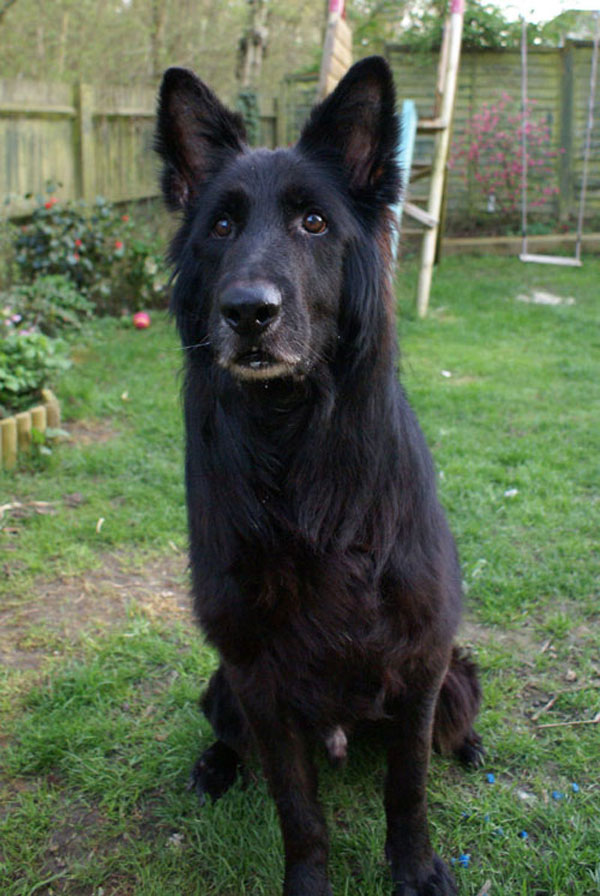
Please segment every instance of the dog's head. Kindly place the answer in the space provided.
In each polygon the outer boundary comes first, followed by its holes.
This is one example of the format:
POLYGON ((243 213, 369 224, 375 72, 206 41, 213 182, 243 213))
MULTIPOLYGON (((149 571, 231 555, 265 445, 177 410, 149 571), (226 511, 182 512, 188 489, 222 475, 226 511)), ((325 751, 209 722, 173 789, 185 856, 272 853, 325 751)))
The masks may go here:
POLYGON ((290 149, 252 150, 247 146, 241 118, 224 107, 208 87, 187 70, 175 68, 166 71, 160 90, 156 147, 164 162, 162 186, 168 206, 183 212, 183 223, 172 250, 177 276, 173 305, 185 345, 209 355, 238 380, 304 375, 317 365, 334 360, 342 342, 359 352, 362 335, 384 311, 371 281, 382 275, 377 246, 386 225, 386 209, 396 198, 399 180, 396 158, 397 127, 393 81, 386 63, 377 56, 356 63, 331 95, 314 109, 297 145, 290 149))

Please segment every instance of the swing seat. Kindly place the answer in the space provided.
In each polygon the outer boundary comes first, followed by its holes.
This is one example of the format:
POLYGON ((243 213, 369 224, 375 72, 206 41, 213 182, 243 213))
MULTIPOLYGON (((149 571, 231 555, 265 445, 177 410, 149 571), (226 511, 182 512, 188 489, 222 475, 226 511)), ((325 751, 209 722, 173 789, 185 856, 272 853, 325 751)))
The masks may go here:
POLYGON ((562 256, 555 256, 535 254, 525 253, 520 253, 519 258, 522 262, 541 263, 577 267, 582 267, 582 262, 577 258, 562 256))

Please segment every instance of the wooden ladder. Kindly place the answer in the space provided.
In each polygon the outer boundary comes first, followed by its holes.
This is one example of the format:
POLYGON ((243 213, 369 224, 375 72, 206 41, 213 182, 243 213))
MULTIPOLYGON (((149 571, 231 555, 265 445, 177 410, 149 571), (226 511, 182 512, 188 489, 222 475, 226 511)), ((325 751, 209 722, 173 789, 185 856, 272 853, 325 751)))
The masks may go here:
POLYGON ((442 234, 447 178, 447 169, 460 60, 464 12, 464 0, 451 0, 450 11, 445 24, 438 68, 433 117, 417 120, 416 135, 434 135, 434 145, 432 163, 427 165, 413 165, 410 177, 410 183, 430 177, 428 200, 426 210, 404 198, 403 212, 424 228, 417 297, 417 312, 420 317, 424 317, 428 309, 434 267, 442 234))

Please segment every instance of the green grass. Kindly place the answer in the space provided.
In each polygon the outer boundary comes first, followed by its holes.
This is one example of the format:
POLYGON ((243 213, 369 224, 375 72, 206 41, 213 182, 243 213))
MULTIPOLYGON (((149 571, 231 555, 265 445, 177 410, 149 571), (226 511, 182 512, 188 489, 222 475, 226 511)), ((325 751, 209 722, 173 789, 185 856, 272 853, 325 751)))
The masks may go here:
POLYGON ((13 549, 15 563, 21 571, 10 587, 23 593, 37 574, 75 573, 92 565, 103 551, 126 548, 139 552, 163 551, 171 540, 183 548, 185 519, 181 466, 182 446, 179 388, 180 351, 167 315, 154 312, 152 328, 140 332, 113 319, 103 319, 88 328, 83 339, 72 344, 72 355, 76 362, 72 372, 61 381, 59 393, 64 417, 72 424, 73 440, 54 451, 49 461, 43 459, 44 473, 39 476, 39 459, 16 477, 0 474, 0 493, 8 500, 51 502, 53 517, 35 516, 20 528, 13 549), (65 496, 80 495, 74 506, 65 496))
MULTIPOLYGON (((280 840, 274 809, 260 777, 201 810, 185 786, 191 763, 211 732, 195 707, 199 690, 214 665, 214 656, 164 600, 153 610, 134 594, 125 613, 110 615, 111 574, 117 558, 126 585, 178 556, 185 546, 177 342, 170 323, 156 314, 151 329, 140 334, 111 321, 96 322, 72 348, 78 362, 57 387, 73 439, 14 475, 0 475, 0 503, 50 501, 53 515, 7 514, 0 524, 0 611, 8 609, 0 624, 17 619, 19 656, 38 658, 32 671, 12 659, 2 668, 1 689, 0 878, 5 896, 56 893, 131 896, 279 896, 282 867, 280 840), (78 606, 80 582, 97 581, 109 569, 101 604, 89 611, 101 627, 82 617, 76 638, 39 614, 27 615, 35 600, 64 588, 78 606)), ((587 724, 600 710, 598 427, 600 416, 599 261, 587 261, 581 270, 525 266, 514 260, 449 258, 435 276, 430 317, 417 322, 411 308, 417 269, 408 264, 398 278, 403 379, 437 459, 440 491, 460 547, 469 608, 463 639, 472 645, 482 671, 486 699, 479 722, 488 750, 486 769, 470 773, 436 756, 430 776, 431 825, 435 845, 449 861, 469 853, 469 867, 454 866, 462 895, 476 896, 489 879, 491 896, 592 896, 600 891, 600 785, 598 781, 599 725, 587 724), (515 296, 536 288, 576 300, 574 305, 543 307, 517 302, 515 296)), ((384 896, 392 891, 383 857, 382 754, 372 746, 353 743, 345 770, 321 769, 322 795, 331 830, 331 873, 335 896, 384 896)))

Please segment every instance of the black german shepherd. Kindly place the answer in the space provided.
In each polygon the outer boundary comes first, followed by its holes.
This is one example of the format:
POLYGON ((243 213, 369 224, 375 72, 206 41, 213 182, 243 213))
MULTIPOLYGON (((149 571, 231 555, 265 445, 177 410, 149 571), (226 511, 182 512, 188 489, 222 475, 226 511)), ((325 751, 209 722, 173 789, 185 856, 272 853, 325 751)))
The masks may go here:
POLYGON ((182 211, 182 223, 171 250, 176 276, 172 304, 186 353, 185 418, 187 435, 186 476, 193 590, 199 623, 222 659, 202 703, 219 740, 196 763, 193 780, 199 792, 217 798, 231 785, 249 747, 256 746, 279 814, 285 849, 285 896, 325 896, 331 892, 327 874, 328 836, 318 799, 313 744, 321 740, 334 760, 344 759, 349 735, 362 722, 375 723, 385 734, 388 756, 385 801, 388 857, 397 896, 446 896, 457 892, 449 870, 431 849, 426 814, 426 778, 431 745, 477 765, 481 756, 480 740, 472 726, 481 695, 474 666, 452 646, 461 605, 461 577, 453 540, 436 497, 434 471, 424 439, 397 379, 394 310, 390 270, 390 208, 399 193, 399 173, 395 159, 398 132, 392 76, 384 60, 374 57, 355 64, 331 96, 314 109, 295 148, 249 150, 241 123, 191 71, 168 69, 159 94, 157 148, 164 162, 162 185, 168 206, 182 211))

